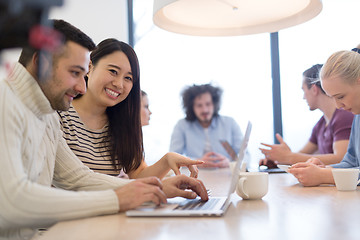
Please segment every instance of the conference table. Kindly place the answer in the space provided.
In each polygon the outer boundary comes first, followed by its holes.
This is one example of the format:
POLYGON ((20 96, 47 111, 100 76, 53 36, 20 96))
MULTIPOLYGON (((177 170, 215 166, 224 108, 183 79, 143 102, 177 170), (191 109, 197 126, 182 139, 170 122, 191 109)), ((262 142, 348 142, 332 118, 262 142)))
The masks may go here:
MULTIPOLYGON (((123 213, 62 222, 56 224, 37 239, 42 240, 104 240, 137 239, 176 240, 193 239, 315 239, 319 240, 326 239, 360 239, 360 190, 345 192, 338 191, 334 185, 324 185, 317 187, 303 187, 293 175, 286 173, 279 174, 269 174, 269 187, 267 195, 261 200, 244 200, 235 193, 231 197, 231 204, 224 216, 220 217, 128 217, 123 213)), ((221 196, 226 195, 231 177, 230 169, 201 169, 198 176, 212 192, 211 196, 221 196)))

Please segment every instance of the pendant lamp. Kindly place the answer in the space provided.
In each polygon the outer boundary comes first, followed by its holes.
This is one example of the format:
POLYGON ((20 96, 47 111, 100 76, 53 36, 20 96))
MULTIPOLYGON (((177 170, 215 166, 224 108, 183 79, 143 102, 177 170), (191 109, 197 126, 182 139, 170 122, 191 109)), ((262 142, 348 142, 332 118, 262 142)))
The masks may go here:
POLYGON ((154 0, 153 19, 154 23, 159 27, 168 31, 182 34, 198 36, 229 36, 244 35, 271 32, 276 32, 282 29, 303 23, 317 16, 322 11, 322 4, 321 0, 154 0))

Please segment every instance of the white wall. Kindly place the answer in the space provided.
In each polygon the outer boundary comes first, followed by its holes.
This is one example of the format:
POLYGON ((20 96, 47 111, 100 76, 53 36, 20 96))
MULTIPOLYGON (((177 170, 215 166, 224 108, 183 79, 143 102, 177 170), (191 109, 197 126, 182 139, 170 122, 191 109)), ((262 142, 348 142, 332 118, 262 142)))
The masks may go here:
MULTIPOLYGON (((91 37, 97 45, 102 40, 106 38, 115 38, 124 42, 128 42, 127 0, 105 0, 101 1, 97 0, 64 0, 63 6, 50 8, 49 18, 59 19, 63 19, 77 27, 91 37)), ((11 49, 2 51, 0 57, 0 79, 6 77, 7 68, 13 63, 17 61, 20 53, 20 49, 11 49)))
POLYGON ((112 37, 125 42, 128 42, 127 5, 127 0, 122 0, 64 0, 64 6, 57 8, 53 8, 50 13, 50 18, 64 19, 80 29, 90 36, 96 44, 106 38, 112 37))

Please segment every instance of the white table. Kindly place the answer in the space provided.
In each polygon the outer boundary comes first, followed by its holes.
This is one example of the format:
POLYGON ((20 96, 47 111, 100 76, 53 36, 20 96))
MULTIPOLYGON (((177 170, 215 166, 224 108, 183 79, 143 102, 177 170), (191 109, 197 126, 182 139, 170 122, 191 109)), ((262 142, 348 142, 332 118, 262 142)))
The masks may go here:
MULTIPOLYGON (((49 229, 39 240, 83 240, 154 239, 160 240, 213 239, 300 239, 308 240, 313 239, 319 240, 360 239, 360 190, 349 192, 338 192, 334 186, 304 187, 290 174, 269 174, 269 193, 261 200, 243 200, 235 193, 232 198, 232 203, 224 217, 170 217, 136 218, 126 217, 124 213, 113 215, 103 216, 58 223, 49 229)), ((198 177, 203 180, 207 188, 212 189, 212 195, 226 195, 231 177, 229 169, 218 169, 214 170, 201 170, 198 177)))

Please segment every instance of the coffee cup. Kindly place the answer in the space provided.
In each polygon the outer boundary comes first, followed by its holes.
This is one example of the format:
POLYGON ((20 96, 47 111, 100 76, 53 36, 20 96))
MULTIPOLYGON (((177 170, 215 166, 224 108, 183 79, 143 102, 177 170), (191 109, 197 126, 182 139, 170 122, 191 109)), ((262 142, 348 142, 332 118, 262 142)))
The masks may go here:
POLYGON ((236 191, 238 195, 244 199, 260 199, 264 196, 265 196, 268 191, 268 173, 266 172, 242 172, 240 175, 237 186, 236 191))
POLYGON ((359 176, 359 169, 351 168, 344 169, 342 168, 333 168, 332 171, 333 176, 337 190, 342 191, 352 191, 356 190, 357 185, 360 181, 358 180, 359 176))

